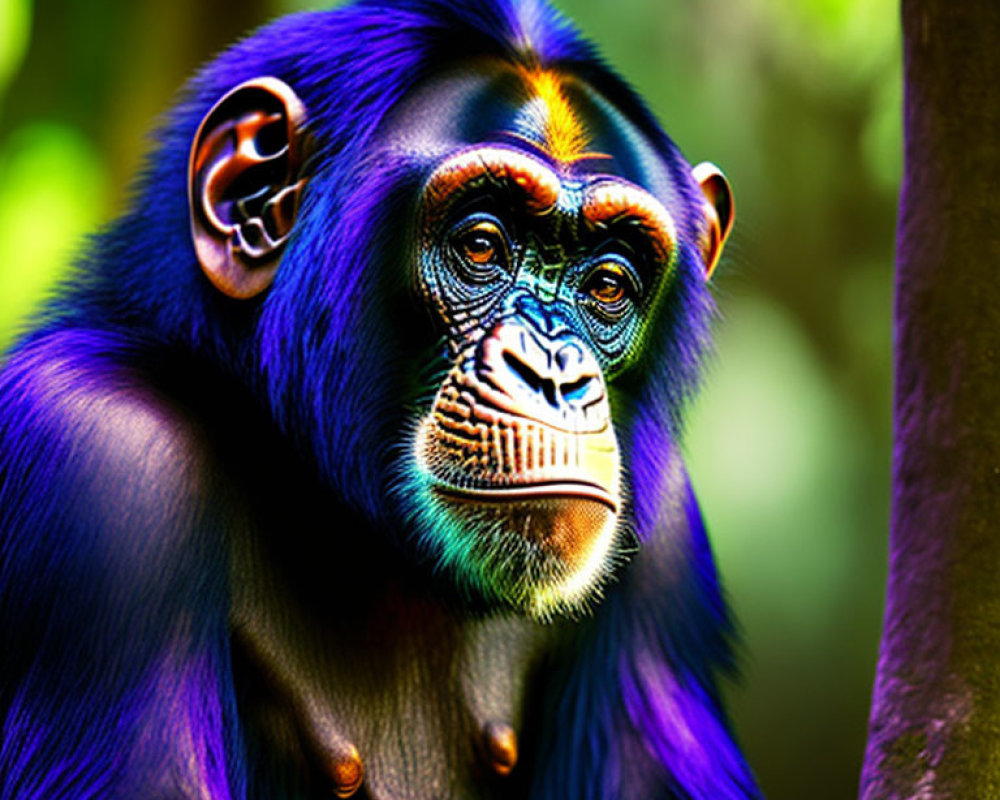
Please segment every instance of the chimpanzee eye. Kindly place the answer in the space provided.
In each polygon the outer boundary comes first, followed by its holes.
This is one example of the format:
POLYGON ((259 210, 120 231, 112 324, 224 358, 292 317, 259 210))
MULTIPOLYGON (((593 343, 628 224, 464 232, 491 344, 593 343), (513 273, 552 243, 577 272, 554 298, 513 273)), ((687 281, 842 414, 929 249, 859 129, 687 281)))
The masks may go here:
POLYGON ((463 253, 467 259, 477 264, 483 264, 493 261, 498 247, 498 236, 491 223, 482 223, 462 237, 463 253))
POLYGON ((601 271, 590 280, 589 295, 602 304, 609 305, 617 303, 624 298, 626 291, 623 275, 618 272, 619 268, 614 270, 606 269, 601 271))
POLYGON ((620 319, 631 309, 639 293, 634 277, 628 268, 616 259, 607 259, 597 264, 588 275, 583 284, 582 289, 590 306, 601 315, 612 320, 620 319))
POLYGON ((505 268, 508 260, 506 239, 500 226, 492 220, 482 219, 460 228, 453 238, 453 248, 463 261, 477 272, 485 268, 496 267, 505 268))

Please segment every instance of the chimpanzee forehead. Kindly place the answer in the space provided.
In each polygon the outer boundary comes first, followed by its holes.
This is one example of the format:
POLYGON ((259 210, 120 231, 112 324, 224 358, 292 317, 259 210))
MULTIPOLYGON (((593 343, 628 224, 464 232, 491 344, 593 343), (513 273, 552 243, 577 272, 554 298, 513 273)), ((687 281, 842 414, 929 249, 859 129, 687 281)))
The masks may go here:
POLYGON ((666 164, 643 134, 610 101, 573 76, 541 68, 520 67, 501 62, 483 62, 434 79, 416 91, 394 114, 383 134, 386 146, 430 157, 442 156, 461 146, 496 143, 522 150, 548 164, 564 181, 583 180, 601 175, 616 176, 642 187, 670 207, 678 196, 666 164))

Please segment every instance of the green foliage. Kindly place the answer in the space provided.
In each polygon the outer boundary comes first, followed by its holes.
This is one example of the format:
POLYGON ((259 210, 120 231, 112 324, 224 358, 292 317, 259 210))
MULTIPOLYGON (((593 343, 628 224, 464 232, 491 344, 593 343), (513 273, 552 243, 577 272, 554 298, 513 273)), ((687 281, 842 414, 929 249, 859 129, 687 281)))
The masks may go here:
POLYGON ((0 94, 19 67, 28 45, 31 23, 31 0, 0 0, 0 94))
POLYGON ((41 122, 27 124, 4 141, 0 154, 0 230, 4 231, 0 243, 0 349, 9 344, 20 320, 37 306, 46 291, 64 274, 81 237, 101 222, 106 182, 103 165, 93 148, 78 132, 67 126, 41 122))

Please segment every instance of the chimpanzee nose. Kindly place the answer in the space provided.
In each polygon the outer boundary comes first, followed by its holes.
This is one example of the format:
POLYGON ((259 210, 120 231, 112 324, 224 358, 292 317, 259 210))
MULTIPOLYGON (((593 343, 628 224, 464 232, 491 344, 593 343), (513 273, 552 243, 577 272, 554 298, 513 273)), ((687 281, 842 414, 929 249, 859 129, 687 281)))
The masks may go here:
POLYGON ((560 405, 579 406, 587 394, 589 389, 597 384, 597 375, 585 369, 585 355, 580 346, 574 342, 563 344, 556 349, 551 343, 538 342, 530 333, 522 333, 516 346, 505 348, 503 358, 511 376, 515 376, 529 391, 540 394, 548 404, 557 409, 560 405))
POLYGON ((486 381, 505 395, 520 413, 539 416, 553 424, 579 426, 589 415, 589 410, 604 397, 604 388, 599 365, 591 352, 579 338, 569 333, 552 339, 532 327, 508 319, 498 324, 483 340, 479 366, 486 381))

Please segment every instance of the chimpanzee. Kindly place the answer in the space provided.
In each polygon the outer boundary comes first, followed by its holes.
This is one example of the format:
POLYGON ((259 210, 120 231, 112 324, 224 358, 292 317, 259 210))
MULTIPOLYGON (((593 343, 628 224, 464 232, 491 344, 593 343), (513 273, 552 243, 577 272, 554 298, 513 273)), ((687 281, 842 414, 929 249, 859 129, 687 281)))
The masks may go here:
POLYGON ((719 800, 760 796, 720 705, 717 680, 731 665, 731 628, 701 520, 678 450, 682 416, 697 379, 713 307, 706 283, 733 222, 729 185, 711 164, 690 168, 639 98, 560 15, 540 0, 361 0, 343 8, 281 19, 220 55, 197 76, 163 126, 129 212, 93 240, 73 274, 13 350, 0 373, 1 796, 12 800, 321 798, 689 798, 719 800))

